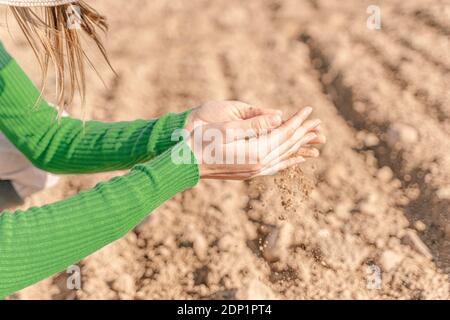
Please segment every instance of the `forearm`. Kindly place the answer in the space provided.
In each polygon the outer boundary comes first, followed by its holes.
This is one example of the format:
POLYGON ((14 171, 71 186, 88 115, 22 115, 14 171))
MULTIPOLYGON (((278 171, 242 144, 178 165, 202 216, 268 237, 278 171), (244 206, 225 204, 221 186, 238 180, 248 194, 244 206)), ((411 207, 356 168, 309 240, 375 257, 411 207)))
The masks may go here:
POLYGON ((60 202, 39 208, 32 208, 25 212, 19 211, 13 214, 9 212, 0 213, 0 297, 4 297, 18 290, 43 279, 67 267, 122 236, 143 219, 148 213, 175 194, 195 185, 198 180, 198 169, 193 156, 186 145, 182 142, 171 148, 148 163, 137 165, 128 174, 97 185, 94 189, 84 192, 60 202), (172 159, 172 152, 188 152, 191 164, 176 164, 172 159))
POLYGON ((44 170, 57 173, 88 173, 130 168, 135 164, 148 160, 159 154, 177 142, 172 140, 171 136, 174 130, 183 128, 189 111, 179 114, 167 114, 159 119, 109 123, 94 121, 83 122, 77 119, 67 118, 57 119, 57 111, 39 97, 39 92, 13 59, 0 46, 0 129, 17 148, 36 166, 44 170))
POLYGON ((50 123, 46 130, 30 130, 30 125, 26 126, 27 133, 19 131, 14 124, 9 124, 3 132, 28 159, 37 167, 48 172, 59 173, 91 173, 125 169, 130 169, 133 165, 147 161, 160 154, 178 142, 171 139, 173 131, 182 127, 188 112, 180 114, 167 114, 156 120, 137 120, 130 122, 124 122, 106 123, 94 121, 88 121, 84 123, 76 119, 64 118, 60 120, 60 124, 55 120, 50 123), (15 128, 13 134, 9 128, 15 128))

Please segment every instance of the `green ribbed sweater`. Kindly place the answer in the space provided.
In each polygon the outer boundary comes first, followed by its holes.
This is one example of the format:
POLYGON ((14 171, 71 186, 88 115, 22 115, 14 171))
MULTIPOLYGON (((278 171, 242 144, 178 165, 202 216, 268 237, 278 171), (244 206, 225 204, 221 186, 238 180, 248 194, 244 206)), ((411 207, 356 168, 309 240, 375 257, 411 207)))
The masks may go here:
POLYGON ((56 173, 88 173, 132 168, 127 174, 99 184, 92 189, 51 205, 12 212, 6 211, 0 212, 0 299, 16 291, 61 271, 99 249, 126 234, 154 209, 177 193, 193 186, 198 182, 199 175, 194 156, 188 151, 192 164, 175 164, 171 159, 172 152, 186 152, 186 144, 182 141, 178 142, 170 140, 174 129, 183 128, 188 112, 177 114, 168 114, 158 119, 110 123, 95 121, 84 122, 69 118, 57 119, 57 111, 42 100, 36 103, 40 93, 0 44, 0 130, 37 168, 56 173))

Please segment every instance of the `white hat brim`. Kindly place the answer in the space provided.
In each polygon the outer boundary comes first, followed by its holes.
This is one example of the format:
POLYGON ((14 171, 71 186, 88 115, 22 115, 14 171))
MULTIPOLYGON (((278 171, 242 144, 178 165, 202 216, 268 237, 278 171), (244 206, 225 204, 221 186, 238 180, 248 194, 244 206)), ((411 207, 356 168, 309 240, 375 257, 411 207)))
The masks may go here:
POLYGON ((62 5, 72 3, 77 1, 75 0, 0 0, 0 4, 13 6, 26 7, 46 7, 62 5))

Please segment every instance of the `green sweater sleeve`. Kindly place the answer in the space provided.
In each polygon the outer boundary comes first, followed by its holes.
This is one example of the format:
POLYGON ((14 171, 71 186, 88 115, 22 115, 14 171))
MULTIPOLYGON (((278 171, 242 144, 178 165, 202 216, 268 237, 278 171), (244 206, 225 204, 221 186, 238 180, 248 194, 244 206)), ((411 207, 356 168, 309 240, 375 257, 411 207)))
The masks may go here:
POLYGON ((55 110, 42 101, 36 105, 39 93, 17 64, 9 56, 0 45, 0 130, 37 166, 45 170, 62 173, 85 173, 133 167, 129 173, 98 185, 94 188, 62 201, 42 207, 33 207, 26 211, 0 212, 0 299, 10 294, 56 273, 124 235, 159 205, 177 193, 193 186, 198 182, 199 174, 195 159, 188 146, 183 142, 172 141, 171 134, 175 129, 183 127, 187 113, 167 115, 157 120, 111 123, 91 121, 84 123, 77 120, 64 118, 58 123, 55 110), (172 155, 187 154, 188 161, 183 157, 185 164, 177 164, 172 155))
POLYGON ((16 291, 61 271, 102 247, 121 237, 143 219, 148 213, 175 194, 195 185, 198 181, 198 168, 188 146, 184 142, 180 142, 149 162, 137 165, 127 174, 99 184, 94 188, 62 201, 46 206, 13 213, 6 211, 0 214, 0 299, 16 291), (178 164, 173 155, 182 156, 184 164, 178 164))
POLYGON ((169 113, 158 119, 108 123, 97 121, 89 121, 83 122, 79 120, 65 117, 58 121, 56 110, 47 104, 44 100, 39 98, 39 92, 15 61, 10 57, 0 43, 0 131, 37 167, 49 172, 60 173, 90 173, 131 168, 135 164, 147 161, 174 145, 177 141, 172 141, 171 136, 175 129, 183 128, 189 111, 179 114, 169 113))

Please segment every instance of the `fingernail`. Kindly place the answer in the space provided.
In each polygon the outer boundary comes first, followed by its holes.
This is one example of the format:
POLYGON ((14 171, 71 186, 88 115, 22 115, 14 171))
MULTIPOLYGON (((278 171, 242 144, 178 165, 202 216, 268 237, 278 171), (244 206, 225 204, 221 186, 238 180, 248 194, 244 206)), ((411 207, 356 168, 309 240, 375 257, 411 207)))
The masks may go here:
POLYGON ((318 134, 318 136, 321 140, 322 138, 323 143, 326 143, 327 139, 325 135, 321 134, 318 134))
POLYGON ((280 125, 282 121, 281 117, 278 115, 270 117, 270 122, 271 126, 276 127, 280 125))
POLYGON ((304 112, 308 114, 312 113, 313 110, 312 107, 308 107, 310 106, 306 107, 304 112))
POLYGON ((317 138, 317 134, 313 133, 309 133, 308 136, 311 140, 313 140, 317 138))

